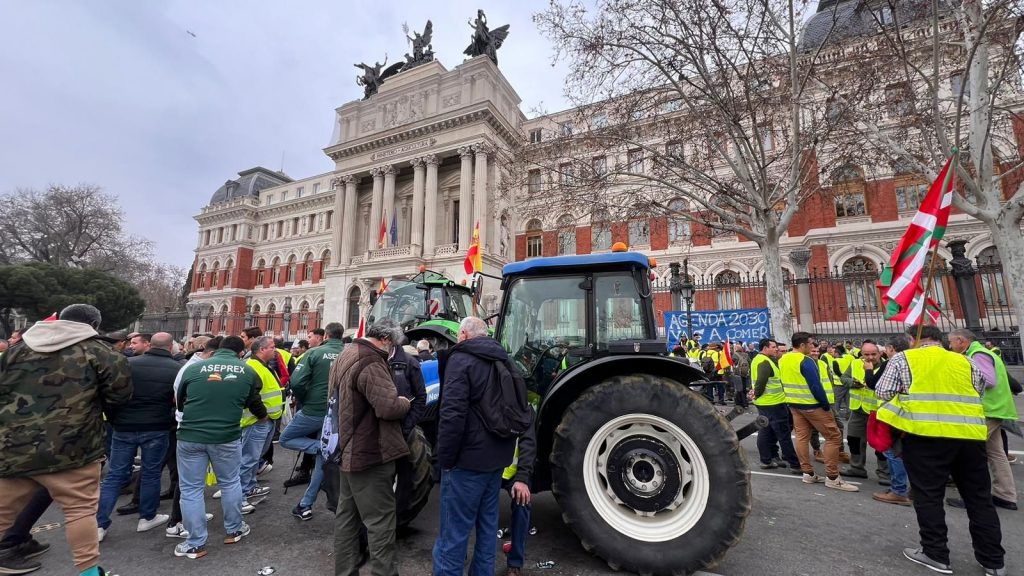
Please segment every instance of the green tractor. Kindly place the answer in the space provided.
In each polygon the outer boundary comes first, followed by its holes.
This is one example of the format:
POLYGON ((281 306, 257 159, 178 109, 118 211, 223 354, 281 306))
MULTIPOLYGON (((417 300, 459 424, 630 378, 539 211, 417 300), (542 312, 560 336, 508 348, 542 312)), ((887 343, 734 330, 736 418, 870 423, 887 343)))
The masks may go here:
POLYGON ((368 319, 370 323, 383 318, 393 319, 403 328, 409 341, 413 344, 420 339, 428 339, 436 350, 445 349, 456 342, 460 320, 474 313, 472 288, 456 283, 442 273, 422 269, 417 275, 410 279, 393 279, 386 283, 383 293, 372 295, 374 300, 368 319))
POLYGON ((615 252, 603 254, 537 258, 505 265, 502 276, 503 299, 494 334, 526 378, 529 388, 541 396, 537 420, 537 454, 533 491, 551 490, 563 512, 563 520, 575 531, 585 549, 606 560, 611 567, 643 574, 688 574, 717 562, 740 538, 751 503, 750 474, 738 441, 764 424, 762 420, 737 430, 697 391, 706 381, 703 372, 665 354, 665 342, 658 337, 651 286, 651 261, 643 253, 615 252))

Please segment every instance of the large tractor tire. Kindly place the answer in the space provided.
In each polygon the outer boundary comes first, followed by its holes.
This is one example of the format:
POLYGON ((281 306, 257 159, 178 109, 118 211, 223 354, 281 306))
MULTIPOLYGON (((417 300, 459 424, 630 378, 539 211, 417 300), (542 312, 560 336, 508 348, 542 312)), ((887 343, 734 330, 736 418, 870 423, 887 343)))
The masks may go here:
POLYGON ((686 387, 665 378, 643 374, 612 377, 583 393, 567 410, 555 433, 552 452, 553 492, 562 509, 564 521, 575 531, 585 549, 606 560, 610 567, 647 575, 686 575, 714 564, 739 540, 751 505, 750 475, 734 431, 711 404, 686 387))
POLYGON ((399 528, 406 527, 411 523, 427 504, 434 482, 431 471, 432 450, 421 428, 415 427, 407 440, 410 448, 408 460, 411 465, 411 484, 408 488, 409 492, 407 500, 397 511, 397 524, 399 528))

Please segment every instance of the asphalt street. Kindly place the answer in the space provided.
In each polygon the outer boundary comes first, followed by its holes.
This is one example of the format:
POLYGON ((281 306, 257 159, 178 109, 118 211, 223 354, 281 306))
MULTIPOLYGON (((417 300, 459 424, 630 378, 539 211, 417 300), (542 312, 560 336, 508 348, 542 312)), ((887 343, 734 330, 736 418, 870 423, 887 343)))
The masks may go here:
MULTIPOLYGON (((921 576, 933 573, 902 558, 902 548, 917 544, 917 527, 913 509, 872 501, 871 492, 884 490, 871 478, 860 481, 860 493, 839 493, 821 485, 804 485, 797 476, 759 471, 754 437, 742 441, 752 467, 753 504, 741 542, 716 566, 706 568, 708 573, 729 576, 764 574, 803 576, 862 576, 866 575, 921 576)), ((247 519, 253 533, 237 545, 224 545, 219 501, 208 497, 207 509, 217 515, 211 523, 209 555, 196 561, 173 557, 172 549, 180 540, 165 537, 162 526, 144 534, 135 532, 137 517, 117 516, 101 547, 101 565, 120 576, 199 574, 255 576, 262 567, 273 566, 279 576, 333 573, 332 518, 323 506, 323 497, 316 505, 314 519, 304 522, 291 516, 290 511, 301 496, 303 487, 283 493, 282 482, 288 477, 293 453, 277 448, 275 469, 261 477, 274 491, 247 519)), ((550 494, 536 495, 532 514, 538 533, 527 542, 527 572, 542 576, 616 574, 601 560, 586 553, 561 519, 560 509, 550 494), (556 564, 550 569, 536 569, 535 563, 551 560, 556 564)), ((432 547, 438 524, 437 490, 430 503, 398 542, 401 574, 430 574, 432 547)), ((74 574, 58 508, 52 507, 36 527, 50 527, 37 533, 37 538, 52 545, 52 550, 40 558, 45 566, 35 574, 74 574)), ((946 509, 954 573, 971 575, 984 573, 972 555, 965 510, 946 509)), ((1012 512, 999 509, 1009 574, 1024 574, 1024 511, 1012 512)), ((1024 492, 1024 464, 1013 466, 1019 494, 1024 492)), ((1024 440, 1011 436, 1011 449, 1024 462, 1024 440)), ((495 573, 502 574, 505 565, 500 549, 495 573)), ((1017 398, 1018 409, 1024 414, 1024 398, 1017 398)), ((503 526, 508 515, 506 505, 502 509, 503 526)), ((162 502, 161 512, 169 511, 169 502, 162 502)))

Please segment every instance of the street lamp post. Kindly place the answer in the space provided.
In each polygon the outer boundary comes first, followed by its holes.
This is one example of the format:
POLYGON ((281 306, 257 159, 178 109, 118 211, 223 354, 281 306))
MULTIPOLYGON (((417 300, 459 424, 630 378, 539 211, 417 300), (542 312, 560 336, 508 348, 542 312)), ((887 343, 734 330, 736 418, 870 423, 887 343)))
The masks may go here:
POLYGON ((679 273, 680 264, 677 262, 673 262, 669 264, 670 270, 670 276, 669 287, 671 295, 671 300, 672 310, 677 311, 681 309, 681 286, 682 282, 679 273))
POLYGON ((694 286, 688 273, 688 259, 684 259, 683 264, 682 281, 680 285, 680 296, 685 303, 686 307, 687 332, 688 338, 693 339, 692 322, 692 307, 694 296, 694 286))

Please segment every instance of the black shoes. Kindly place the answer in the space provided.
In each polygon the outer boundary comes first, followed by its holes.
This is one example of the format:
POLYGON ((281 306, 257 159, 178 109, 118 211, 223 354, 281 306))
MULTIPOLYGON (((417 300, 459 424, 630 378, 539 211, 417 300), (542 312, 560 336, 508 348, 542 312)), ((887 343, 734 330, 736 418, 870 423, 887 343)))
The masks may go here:
POLYGON ((130 502, 130 503, 116 508, 117 514, 122 515, 133 515, 139 513, 139 507, 138 503, 130 502))
MULTIPOLYGON (((992 502, 994 506, 1013 511, 1019 510, 1017 504, 992 495, 992 502)), ((962 498, 954 498, 950 497, 945 499, 945 503, 950 506, 956 508, 963 509, 967 508, 962 498)))
POLYGON ((296 486, 309 484, 311 480, 311 474, 307 473, 299 473, 290 478, 283 483, 284 487, 292 487, 296 486))

